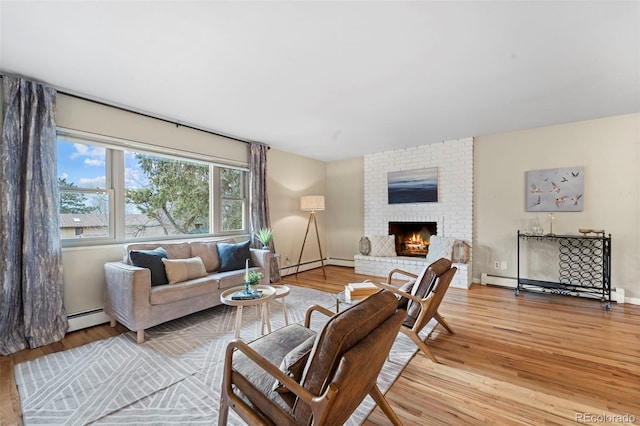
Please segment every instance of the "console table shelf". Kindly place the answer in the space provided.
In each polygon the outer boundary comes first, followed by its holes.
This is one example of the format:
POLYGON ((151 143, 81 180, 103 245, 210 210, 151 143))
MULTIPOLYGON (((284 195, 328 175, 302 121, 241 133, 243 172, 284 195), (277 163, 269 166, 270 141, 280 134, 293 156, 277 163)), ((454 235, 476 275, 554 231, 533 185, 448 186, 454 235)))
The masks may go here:
POLYGON ((611 305, 611 234, 607 236, 603 233, 596 236, 576 235, 557 235, 553 234, 541 235, 524 234, 517 231, 517 284, 515 295, 519 295, 520 291, 531 291, 601 299, 599 301, 606 301, 605 309, 609 309, 611 305), (549 247, 531 247, 538 241, 544 241, 557 244, 558 258, 558 281, 539 280, 521 277, 521 245, 530 251, 536 249, 549 250, 549 247))

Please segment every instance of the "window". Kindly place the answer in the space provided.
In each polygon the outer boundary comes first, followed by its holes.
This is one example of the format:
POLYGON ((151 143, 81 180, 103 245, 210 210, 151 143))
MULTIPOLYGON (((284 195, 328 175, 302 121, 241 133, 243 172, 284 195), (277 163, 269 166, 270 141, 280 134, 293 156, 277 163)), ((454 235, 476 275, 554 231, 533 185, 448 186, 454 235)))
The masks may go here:
POLYGON ((190 234, 229 234, 247 232, 247 170, 165 153, 126 149, 122 141, 109 141, 102 137, 93 138, 85 134, 78 135, 64 130, 58 134, 58 178, 60 193, 59 207, 62 238, 68 240, 106 239, 125 240, 179 237, 190 234))
POLYGON ((105 148, 78 143, 66 138, 58 137, 58 162, 59 208, 61 232, 61 238, 85 238, 108 237, 113 236, 110 221, 112 192, 108 189, 107 178, 107 152, 105 148))
POLYGON ((126 199, 125 218, 125 230, 127 238, 191 234, 192 233, 209 233, 210 168, 209 164, 135 152, 126 151, 124 155, 125 159, 125 195, 126 199))

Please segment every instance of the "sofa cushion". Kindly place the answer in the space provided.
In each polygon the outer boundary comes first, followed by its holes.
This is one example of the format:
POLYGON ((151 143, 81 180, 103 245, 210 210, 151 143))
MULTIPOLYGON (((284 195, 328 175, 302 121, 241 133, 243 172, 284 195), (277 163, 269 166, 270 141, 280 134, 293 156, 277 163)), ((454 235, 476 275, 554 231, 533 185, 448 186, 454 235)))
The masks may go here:
MULTIPOLYGON (((207 276, 181 282, 174 284, 169 284, 161 286, 153 286, 151 289, 150 301, 151 305, 160 305, 175 302, 183 302, 188 299, 199 298, 215 294, 219 284, 214 275, 207 275, 207 276)), ((219 297, 215 298, 219 301, 219 297)))
POLYGON ((218 243, 217 247, 220 258, 220 263, 221 263, 219 271, 222 272, 244 269, 246 264, 246 260, 250 258, 250 241, 248 240, 245 242, 233 244, 225 243, 218 243))
MULTIPOLYGON (((309 356, 315 342, 316 336, 311 336, 289 352, 288 352, 280 364, 280 370, 299 383, 309 356)), ((279 380, 275 380, 273 390, 280 393, 290 392, 279 380)))
POLYGON ((217 243, 235 243, 234 239, 224 239, 226 240, 210 241, 193 241, 189 242, 191 249, 191 256, 197 256, 201 258, 205 266, 207 272, 215 272, 219 270, 220 266, 220 260, 217 247, 217 243))
POLYGON ((166 273, 170 284, 174 284, 180 282, 205 276, 207 273, 203 262, 200 257, 191 257, 193 258, 181 259, 167 259, 165 258, 161 259, 164 264, 166 273))
POLYGON ((152 250, 158 247, 162 247, 167 252, 167 257, 172 259, 181 258, 183 259, 191 257, 191 250, 188 243, 184 242, 185 243, 132 243, 125 246, 125 254, 124 263, 130 264, 129 252, 133 250, 139 251, 142 250, 152 250))
POLYGON ((165 271, 165 267, 162 261, 163 258, 167 258, 167 253, 164 248, 158 247, 152 250, 131 250, 129 253, 130 261, 133 266, 141 267, 150 269, 151 273, 151 286, 167 284, 169 282, 165 271))

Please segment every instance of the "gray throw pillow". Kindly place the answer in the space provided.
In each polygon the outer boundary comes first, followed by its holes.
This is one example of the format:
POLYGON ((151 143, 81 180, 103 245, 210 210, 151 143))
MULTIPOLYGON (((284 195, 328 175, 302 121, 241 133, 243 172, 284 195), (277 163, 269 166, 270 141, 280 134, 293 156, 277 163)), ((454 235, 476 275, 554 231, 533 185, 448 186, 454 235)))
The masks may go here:
MULTIPOLYGON (((413 287, 411 294, 422 299, 426 298, 433 289, 437 278, 436 272, 430 267, 429 267, 418 277, 416 282, 413 287)), ((407 315, 403 324, 404 326, 412 328, 420 313, 421 307, 419 303, 410 300, 407 307, 407 315)))
MULTIPOLYGON (((316 336, 311 336, 304 341, 289 352, 282 361, 279 368, 282 372, 286 374, 294 380, 299 383, 301 379, 308 359, 316 339, 316 336)), ((291 392, 280 381, 276 380, 273 387, 273 390, 279 393, 284 393, 291 392)))

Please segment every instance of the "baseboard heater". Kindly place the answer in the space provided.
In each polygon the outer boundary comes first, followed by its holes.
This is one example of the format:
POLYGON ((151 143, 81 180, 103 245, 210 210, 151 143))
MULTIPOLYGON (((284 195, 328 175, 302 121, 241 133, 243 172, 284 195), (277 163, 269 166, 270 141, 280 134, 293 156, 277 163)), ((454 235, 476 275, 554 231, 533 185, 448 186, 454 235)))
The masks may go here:
POLYGON ((510 277, 506 277, 488 274, 486 273, 482 273, 481 278, 481 284, 486 285, 493 285, 515 289, 517 285, 517 282, 516 278, 510 277))
POLYGON ((95 309, 82 312, 70 314, 67 317, 69 325, 69 332, 78 330, 86 328, 105 323, 110 321, 109 317, 105 314, 102 308, 95 309))

